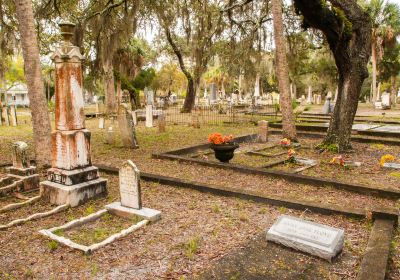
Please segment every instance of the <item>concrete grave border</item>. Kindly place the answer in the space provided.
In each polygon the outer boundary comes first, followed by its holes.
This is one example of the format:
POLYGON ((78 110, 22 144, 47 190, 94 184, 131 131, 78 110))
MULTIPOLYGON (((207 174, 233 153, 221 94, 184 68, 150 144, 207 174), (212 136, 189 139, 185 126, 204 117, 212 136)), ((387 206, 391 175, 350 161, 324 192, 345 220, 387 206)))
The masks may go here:
POLYGON ((56 207, 49 211, 37 213, 31 215, 25 218, 17 219, 10 222, 8 224, 0 225, 0 230, 4 230, 14 226, 22 224, 29 221, 35 220, 53 215, 54 214, 61 212, 69 208, 70 207, 68 204, 64 204, 56 207))
MULTIPOLYGON (((314 185, 319 187, 330 186, 335 188, 363 194, 373 195, 379 197, 384 197, 393 199, 400 198, 400 191, 392 188, 375 188, 364 185, 341 182, 331 179, 326 179, 305 175, 274 170, 265 169, 265 167, 270 167, 271 165, 264 166, 263 168, 259 168, 236 164, 229 164, 217 162, 213 162, 196 158, 191 158, 184 156, 184 154, 197 152, 208 148, 209 144, 201 144, 167 152, 151 154, 154 159, 165 159, 202 165, 212 167, 237 171, 242 173, 265 176, 270 176, 278 178, 282 178, 292 182, 302 183, 314 185)), ((255 134, 235 138, 235 142, 240 143, 246 142, 247 140, 251 141, 255 141, 257 135, 255 134)))
MULTIPOLYGON (((342 215, 346 217, 364 219, 371 213, 374 220, 374 225, 368 243, 367 250, 363 257, 360 270, 358 277, 359 280, 374 280, 383 279, 380 275, 385 275, 387 263, 392 237, 393 227, 397 227, 399 216, 398 210, 394 208, 385 208, 373 209, 369 212, 368 210, 356 208, 348 208, 327 204, 291 199, 284 199, 279 197, 269 196, 258 192, 226 187, 210 185, 181 179, 141 172, 141 180, 177 187, 186 188, 202 192, 212 193, 212 194, 249 200, 274 206, 281 206, 298 210, 310 210, 316 213, 327 215, 335 214, 342 215), (376 256, 384 256, 374 267, 376 256), (383 239, 378 238, 383 229, 385 235, 383 239), (374 270, 374 277, 370 276, 369 271, 374 270)), ((112 174, 118 174, 119 168, 96 164, 101 171, 112 174)))
POLYGON ((97 220, 107 213, 109 213, 112 215, 116 215, 116 213, 107 209, 103 209, 82 218, 76 219, 61 226, 50 228, 52 229, 45 229, 38 231, 43 235, 51 239, 63 244, 68 247, 82 251, 86 254, 90 254, 94 251, 107 245, 137 230, 151 222, 145 219, 121 231, 110 236, 101 242, 92 244, 88 246, 82 245, 75 242, 67 238, 60 236, 56 235, 54 232, 58 230, 67 230, 79 227, 85 224, 93 222, 97 220))
MULTIPOLYGON (((364 218, 372 213, 373 218, 387 219, 395 221, 396 225, 399 215, 397 209, 388 207, 386 208, 380 207, 367 210, 358 208, 354 208, 342 207, 329 204, 319 203, 294 199, 283 198, 276 196, 268 195, 255 191, 250 191, 237 188, 219 186, 192 181, 171 177, 148 173, 141 172, 141 180, 152 182, 175 187, 180 187, 218 195, 232 197, 259 202, 275 206, 281 206, 298 210, 310 210, 318 213, 327 215, 334 214, 339 214, 349 217, 360 218, 364 218)), ((118 168, 108 166, 96 163, 96 165, 100 171, 114 175, 118 174, 118 168)))

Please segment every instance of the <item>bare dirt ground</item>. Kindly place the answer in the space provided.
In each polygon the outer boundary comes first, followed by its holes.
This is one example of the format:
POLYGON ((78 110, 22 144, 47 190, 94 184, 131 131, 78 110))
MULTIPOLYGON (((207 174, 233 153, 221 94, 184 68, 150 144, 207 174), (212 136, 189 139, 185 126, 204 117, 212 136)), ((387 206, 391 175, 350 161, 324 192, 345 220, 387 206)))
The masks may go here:
MULTIPOLYGON (((224 255, 243 247, 270 227, 281 212, 346 229, 346 250, 332 266, 315 258, 283 248, 276 247, 283 255, 289 254, 288 263, 281 259, 271 262, 272 269, 278 271, 291 267, 295 276, 301 269, 293 264, 301 258, 307 263, 316 263, 325 279, 354 279, 367 242, 371 223, 344 218, 340 216, 324 216, 268 206, 256 203, 153 184, 143 183, 143 206, 162 210, 162 220, 146 227, 96 252, 88 257, 60 245, 54 245, 47 239, 39 235, 38 230, 60 225, 71 220, 98 210, 119 197, 116 176, 107 176, 109 180, 109 196, 38 221, 34 221, 0 233, 0 279, 25 279, 182 279, 199 274, 212 266, 224 255)), ((145 129, 141 124, 137 130, 140 149, 134 150, 123 148, 119 140, 114 146, 104 144, 105 130, 99 130, 97 120, 87 120, 87 126, 92 132, 92 162, 118 167, 127 159, 132 159, 141 171, 230 187, 248 189, 279 196, 367 209, 374 206, 399 206, 395 200, 378 198, 337 190, 324 186, 318 187, 302 184, 289 183, 285 180, 236 173, 231 171, 174 162, 166 160, 153 160, 150 153, 167 151, 205 142, 209 134, 216 131, 237 136, 255 133, 258 129, 253 126, 216 126, 197 129, 184 126, 167 126, 167 132, 159 135, 157 128, 145 129)), ((356 152, 349 155, 349 159, 363 161, 363 165, 356 171, 328 165, 328 169, 314 169, 318 176, 333 176, 337 173, 343 178, 352 182, 368 183, 374 186, 399 187, 399 178, 381 172, 378 161, 381 154, 400 152, 397 148, 388 146, 376 148, 365 144, 355 144, 356 152), (365 152, 371 148, 371 155, 365 152), (370 174, 371 170, 377 174, 370 174)), ((13 141, 22 140, 32 143, 31 128, 24 126, 11 129, 0 127, 0 164, 10 162, 9 146, 13 141)), ((400 275, 400 240, 398 234, 393 241, 393 247, 387 279, 398 279, 400 275)), ((31 213, 28 206, 9 213, 4 221, 31 213)), ((316 154, 321 161, 330 159, 333 154, 316 154)), ((77 236, 83 240, 90 231, 83 229, 77 236)), ((306 139, 305 143, 313 145, 318 142, 306 139)), ((279 135, 270 139, 279 142, 279 135)), ((112 126, 118 131, 117 122, 112 126)), ((106 231, 103 236, 111 233, 106 231)))

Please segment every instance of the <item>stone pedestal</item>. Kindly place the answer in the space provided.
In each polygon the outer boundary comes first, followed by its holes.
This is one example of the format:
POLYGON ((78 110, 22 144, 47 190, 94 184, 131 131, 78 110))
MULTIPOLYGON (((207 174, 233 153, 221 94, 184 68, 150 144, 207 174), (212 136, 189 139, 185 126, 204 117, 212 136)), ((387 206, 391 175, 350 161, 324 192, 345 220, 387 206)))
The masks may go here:
POLYGON ((77 206, 96 196, 108 194, 106 186, 107 180, 98 177, 98 168, 91 165, 90 144, 90 133, 85 127, 84 102, 82 88, 83 82, 81 64, 83 57, 80 53, 79 48, 72 45, 71 41, 74 31, 74 24, 68 23, 62 23, 60 26, 64 40, 59 48, 57 48, 53 56, 56 70, 55 94, 56 98, 55 111, 56 111, 55 122, 56 131, 52 133, 52 168, 48 170, 48 180, 41 183, 41 190, 43 197, 53 204, 61 205, 68 204, 72 207, 77 206))
POLYGON ((268 141, 268 121, 262 120, 258 122, 259 131, 259 135, 258 136, 259 142, 264 143, 268 141))
POLYGON ((94 180, 83 182, 69 186, 49 181, 45 181, 41 183, 41 190, 43 198, 47 200, 52 204, 59 205, 68 204, 72 207, 78 206, 95 197, 101 196, 105 196, 107 193, 107 180, 105 179, 99 178, 94 180))

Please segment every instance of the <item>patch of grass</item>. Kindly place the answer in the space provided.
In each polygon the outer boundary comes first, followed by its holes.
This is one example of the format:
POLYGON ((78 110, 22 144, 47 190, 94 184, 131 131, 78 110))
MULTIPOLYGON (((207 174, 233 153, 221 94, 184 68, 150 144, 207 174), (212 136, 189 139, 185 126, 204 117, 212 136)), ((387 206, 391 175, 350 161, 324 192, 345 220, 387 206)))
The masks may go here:
POLYGON ((287 212, 287 208, 286 208, 282 206, 283 207, 279 207, 279 209, 278 209, 281 214, 283 214, 287 212))
POLYGON ((49 241, 47 245, 50 250, 53 251, 57 249, 58 247, 58 242, 54 240, 50 240, 52 241, 49 241))
POLYGON ((92 205, 88 207, 85 209, 85 214, 88 215, 93 214, 95 211, 94 207, 92 205))
POLYGON ((58 236, 63 236, 64 232, 63 229, 60 229, 53 231, 53 235, 54 234, 58 236))
POLYGON ((188 242, 184 244, 185 254, 186 255, 188 259, 192 260, 193 259, 195 254, 198 252, 199 244, 199 238, 197 237, 192 237, 188 242))
POLYGON ((93 276, 93 277, 97 275, 98 271, 98 265, 96 263, 92 263, 91 266, 91 276, 93 276))
POLYGON ((212 207, 212 212, 216 214, 221 212, 221 211, 218 204, 214 204, 212 207))
POLYGON ((400 178, 400 172, 393 172, 389 174, 391 175, 389 176, 397 177, 395 178, 400 178))
POLYGON ((189 210, 194 210, 197 206, 197 205, 195 201, 191 201, 188 206, 189 210))
POLYGON ((383 144, 375 143, 377 144, 373 144, 369 146, 372 148, 378 150, 385 150, 388 148, 383 144))
POLYGON ((246 214, 248 213, 242 212, 239 214, 239 220, 243 222, 247 222, 249 219, 248 215, 246 214))
POLYGON ((229 280, 239 280, 241 275, 240 272, 236 272, 234 275, 230 276, 229 280))

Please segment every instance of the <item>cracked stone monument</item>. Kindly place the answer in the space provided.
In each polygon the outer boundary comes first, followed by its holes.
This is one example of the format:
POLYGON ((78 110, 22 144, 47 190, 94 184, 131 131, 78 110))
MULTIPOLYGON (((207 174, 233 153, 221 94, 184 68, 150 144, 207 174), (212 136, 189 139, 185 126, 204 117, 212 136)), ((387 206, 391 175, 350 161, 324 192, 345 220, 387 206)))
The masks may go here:
POLYGON ((72 45, 71 41, 74 31, 75 24, 69 23, 59 24, 63 41, 53 54, 52 58, 55 63, 55 74, 56 78, 55 85, 55 130, 52 134, 52 145, 51 149, 52 155, 51 163, 52 167, 48 171, 48 180, 41 183, 41 189, 45 198, 53 204, 59 205, 68 204, 72 207, 77 206, 98 195, 106 195, 107 191, 107 180, 99 177, 98 168, 91 165, 90 142, 90 132, 85 127, 84 103, 82 91, 82 74, 81 61, 84 59, 80 52, 78 47, 72 45))
POLYGON ((22 181, 22 188, 18 191, 26 191, 35 189, 39 188, 39 180, 40 182, 39 176, 36 172, 36 167, 30 165, 30 161, 28 157, 28 145, 24 142, 18 141, 12 144, 12 159, 13 163, 12 167, 9 167, 8 170, 9 176, 17 179, 22 181))
POLYGON ((105 208, 116 215, 124 217, 137 216, 149 220, 153 222, 159 220, 161 217, 161 212, 157 210, 142 207, 141 195, 140 180, 140 172, 134 163, 130 160, 127 160, 122 166, 119 171, 119 179, 120 193, 121 201, 110 204, 105 206, 105 208))
POLYGON ((294 217, 286 215, 281 215, 278 219, 268 231, 266 236, 267 240, 275 242, 291 248, 311 254, 330 261, 342 251, 344 243, 344 230, 335 228, 294 217))

